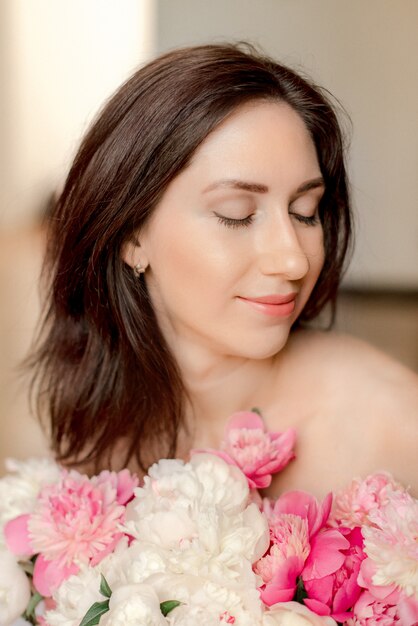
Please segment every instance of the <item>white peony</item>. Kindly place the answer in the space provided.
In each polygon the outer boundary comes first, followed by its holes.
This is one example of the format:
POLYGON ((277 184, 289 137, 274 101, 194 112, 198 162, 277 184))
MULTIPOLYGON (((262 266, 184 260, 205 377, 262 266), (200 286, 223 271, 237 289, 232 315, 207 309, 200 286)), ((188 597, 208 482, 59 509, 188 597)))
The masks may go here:
POLYGON ((6 550, 0 550, 0 625, 7 626, 20 617, 25 610, 30 599, 31 594, 29 581, 26 575, 17 562, 14 556, 6 550))
POLYGON ((220 622, 219 614, 209 611, 205 608, 197 606, 181 605, 168 614, 167 621, 170 626, 219 626, 224 622, 220 622))
POLYGON ((224 549, 241 554, 252 563, 263 557, 269 546, 269 531, 268 522, 266 516, 261 513, 257 505, 252 503, 239 515, 231 516, 229 527, 224 537, 224 549))
POLYGON ((14 459, 7 459, 5 463, 6 468, 9 474, 0 479, 0 546, 4 544, 3 532, 2 531, 5 524, 10 520, 22 514, 29 513, 33 511, 36 500, 40 490, 45 484, 56 482, 59 478, 61 471, 59 467, 53 460, 45 458, 33 458, 22 462, 14 459))
POLYGON ((121 586, 113 592, 109 604, 109 611, 102 616, 100 620, 100 626, 167 626, 167 621, 162 614, 160 608, 160 603, 157 595, 151 586, 142 584, 121 586))
POLYGON ((181 602, 180 606, 170 612, 167 618, 170 624, 191 624, 193 617, 200 616, 199 626, 203 624, 222 623, 227 623, 227 618, 242 626, 254 626, 261 622, 262 608, 258 592, 252 579, 252 585, 248 586, 239 580, 228 585, 222 580, 216 582, 203 579, 199 576, 183 574, 177 575, 168 573, 150 578, 148 582, 152 585, 161 601, 174 600, 181 602))
POLYGON ((108 556, 103 563, 102 569, 107 580, 112 582, 115 581, 115 584, 123 582, 124 584, 145 582, 151 576, 163 573, 168 570, 168 562, 166 556, 157 546, 150 546, 146 545, 134 540, 127 550, 112 562, 108 556))
POLYGON ((364 538, 364 550, 373 563, 375 570, 372 580, 374 585, 378 586, 395 585, 401 588, 407 596, 418 596, 418 501, 406 492, 394 491, 389 494, 388 502, 383 506, 370 512, 368 517, 372 525, 361 528, 364 538))
POLYGON ((53 598, 56 603, 56 608, 47 612, 45 616, 48 626, 78 626, 85 615, 92 605, 96 602, 100 602, 105 599, 100 593, 100 586, 101 578, 98 568, 93 568, 83 565, 78 574, 71 576, 63 582, 53 594, 53 598))
POLYGON ((249 496, 248 480, 238 467, 228 464, 220 458, 214 455, 206 453, 200 453, 192 456, 190 463, 194 470, 203 490, 202 505, 207 506, 214 505, 221 508, 226 513, 231 515, 243 509, 248 502, 249 496))
POLYGON ((227 463, 214 455, 203 453, 194 455, 189 463, 178 460, 163 459, 150 468, 149 475, 145 477, 143 486, 135 490, 136 500, 131 504, 130 508, 138 509, 145 514, 154 508, 157 503, 160 510, 169 510, 173 504, 179 509, 186 509, 192 504, 201 507, 217 506, 230 514, 242 510, 247 503, 249 496, 249 490, 247 480, 238 468, 227 463))
POLYGON ((321 616, 311 611, 304 605, 292 601, 277 604, 272 606, 263 616, 262 626, 337 626, 337 624, 331 617, 321 616))
POLYGON ((237 468, 210 454, 196 454, 188 464, 174 460, 165 460, 153 465, 144 481, 144 486, 135 490, 135 499, 128 505, 127 520, 123 528, 129 534, 137 538, 140 543, 161 549, 170 563, 171 571, 188 573, 210 578, 237 578, 248 563, 252 563, 263 555, 269 544, 269 533, 266 519, 255 504, 248 504, 249 498, 248 484, 243 474, 237 468))

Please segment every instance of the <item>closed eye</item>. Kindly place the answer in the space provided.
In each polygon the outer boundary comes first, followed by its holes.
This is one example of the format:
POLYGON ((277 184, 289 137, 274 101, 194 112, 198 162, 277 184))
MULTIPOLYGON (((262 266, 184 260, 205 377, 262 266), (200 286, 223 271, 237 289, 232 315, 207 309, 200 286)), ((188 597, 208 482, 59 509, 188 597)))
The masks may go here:
POLYGON ((290 215, 294 216, 298 221, 305 224, 309 226, 313 226, 319 223, 319 219, 317 215, 316 214, 312 216, 305 216, 300 214, 294 213, 290 213, 290 215))
POLYGON ((253 215, 251 214, 245 218, 239 219, 235 219, 220 215, 215 213, 218 219, 219 223, 231 228, 236 228, 248 226, 252 223, 253 219, 253 215))

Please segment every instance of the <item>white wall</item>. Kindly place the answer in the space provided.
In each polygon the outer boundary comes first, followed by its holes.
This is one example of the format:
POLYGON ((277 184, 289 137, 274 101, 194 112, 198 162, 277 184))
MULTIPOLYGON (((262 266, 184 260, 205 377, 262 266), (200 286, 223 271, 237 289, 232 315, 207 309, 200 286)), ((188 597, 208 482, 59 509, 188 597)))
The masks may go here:
POLYGON ((362 286, 418 288, 418 83, 416 79, 418 51, 418 1, 414 0, 213 0, 158 0, 158 50, 162 51, 181 45, 231 39, 245 39, 261 45, 265 51, 297 69, 301 66, 320 84, 328 88, 342 102, 352 118, 354 131, 352 141, 350 165, 358 227, 356 251, 346 283, 362 286))
POLYGON ((14 227, 41 209, 55 187, 60 184, 82 132, 101 104, 138 65, 148 59, 154 51, 155 17, 153 0, 0 0, 0 74, 2 88, 0 98, 0 133, 1 137, 0 160, 0 228, 14 227))

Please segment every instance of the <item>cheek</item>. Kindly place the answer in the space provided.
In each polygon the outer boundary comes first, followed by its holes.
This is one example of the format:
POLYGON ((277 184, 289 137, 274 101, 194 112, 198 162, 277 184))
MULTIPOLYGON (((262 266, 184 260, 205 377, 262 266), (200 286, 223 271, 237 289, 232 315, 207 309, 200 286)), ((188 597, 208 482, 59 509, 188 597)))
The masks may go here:
POLYGON ((303 244, 304 251, 309 261, 309 271, 308 276, 311 280, 316 281, 323 267, 325 256, 323 232, 323 229, 318 227, 312 232, 308 232, 305 236, 303 244))
POLYGON ((171 307, 173 302, 181 300, 185 306, 188 302, 194 308, 210 300, 214 305, 220 294, 225 292, 227 278, 226 269, 231 267, 231 261, 228 257, 227 247, 216 244, 208 235, 207 231, 189 228, 176 229, 174 223, 172 228, 160 229, 156 232, 150 247, 155 253, 150 256, 149 288, 151 292, 167 305, 171 307))

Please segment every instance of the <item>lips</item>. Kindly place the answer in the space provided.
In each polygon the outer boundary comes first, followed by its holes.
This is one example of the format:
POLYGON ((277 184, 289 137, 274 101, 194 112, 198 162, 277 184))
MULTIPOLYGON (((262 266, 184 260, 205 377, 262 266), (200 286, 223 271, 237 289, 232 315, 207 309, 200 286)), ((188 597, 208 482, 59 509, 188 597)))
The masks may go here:
POLYGON ((264 296, 258 296, 255 298, 250 298, 238 297, 245 305, 250 307, 255 312, 271 318, 285 318, 290 316, 294 312, 296 305, 295 297, 297 296, 297 292, 293 292, 281 295, 277 294, 272 294, 264 296))
POLYGON ((253 298, 249 298, 245 297, 244 299, 253 302, 257 302, 263 304, 269 304, 276 305, 285 304, 291 302, 297 296, 297 292, 293 292, 288 294, 282 295, 275 295, 275 294, 263 296, 258 296, 253 298))

